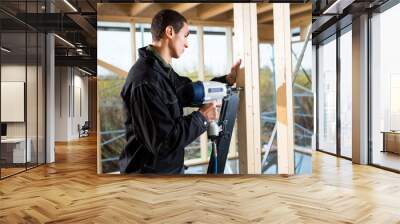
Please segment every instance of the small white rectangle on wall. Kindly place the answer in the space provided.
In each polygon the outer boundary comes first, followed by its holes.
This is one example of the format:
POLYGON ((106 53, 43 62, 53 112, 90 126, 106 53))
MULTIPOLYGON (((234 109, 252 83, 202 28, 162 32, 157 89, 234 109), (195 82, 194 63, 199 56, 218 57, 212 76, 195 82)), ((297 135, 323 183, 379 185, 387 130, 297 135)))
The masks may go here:
POLYGON ((1 82, 1 122, 24 122, 24 101, 25 91, 24 82, 1 82))

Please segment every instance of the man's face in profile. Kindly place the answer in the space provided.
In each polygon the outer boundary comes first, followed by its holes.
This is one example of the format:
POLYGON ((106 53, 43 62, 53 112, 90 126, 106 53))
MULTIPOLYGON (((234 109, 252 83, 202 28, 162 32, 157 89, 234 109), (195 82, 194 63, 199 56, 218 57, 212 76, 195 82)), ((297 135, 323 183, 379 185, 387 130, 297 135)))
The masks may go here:
POLYGON ((189 47, 188 46, 189 27, 187 23, 186 23, 185 22, 183 26, 178 33, 173 32, 172 38, 170 42, 169 47, 171 51, 171 56, 174 58, 179 58, 184 52, 185 48, 189 47))

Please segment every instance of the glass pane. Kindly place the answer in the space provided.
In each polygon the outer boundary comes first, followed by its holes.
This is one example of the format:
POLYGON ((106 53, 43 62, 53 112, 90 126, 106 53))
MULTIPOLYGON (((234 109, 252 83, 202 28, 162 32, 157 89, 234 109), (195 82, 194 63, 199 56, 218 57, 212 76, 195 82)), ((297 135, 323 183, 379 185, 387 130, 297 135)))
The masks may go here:
POLYGON ((126 141, 125 137, 124 116, 123 103, 120 94, 122 87, 125 82, 125 78, 121 77, 102 67, 98 66, 97 68, 98 80, 98 92, 99 94, 98 99, 100 118, 101 151, 102 167, 103 173, 119 171, 118 160, 126 141))
POLYGON ((138 49, 146 46, 152 43, 152 36, 150 30, 150 24, 136 24, 136 49, 138 49))
POLYGON ((332 39, 332 41, 320 46, 318 50, 318 67, 318 116, 319 114, 318 123, 318 143, 319 149, 328 152, 336 154, 336 41, 332 39))
POLYGON ((378 165, 397 170, 400 170, 400 107, 399 103, 400 87, 400 71, 399 67, 398 54, 400 50, 400 46, 398 42, 400 35, 397 28, 400 20, 400 3, 384 12, 373 17, 371 21, 372 37, 372 72, 371 85, 372 89, 371 104, 371 119, 372 123, 371 127, 372 141, 372 163, 378 165))
POLYGON ((261 126, 262 168, 262 174, 278 174, 277 159, 277 154, 276 131, 274 127, 276 122, 275 89, 274 59, 274 53, 272 44, 263 43, 259 45, 260 69, 260 77, 259 81, 260 85, 260 100, 261 122, 261 126))
POLYGON ((341 131, 341 138, 340 136, 341 145, 340 149, 341 151, 341 155, 350 158, 352 157, 352 34, 351 30, 340 37, 340 75, 340 109, 341 131))
POLYGON ((128 72, 132 65, 131 39, 130 28, 130 23, 118 23, 102 22, 98 22, 97 45, 98 49, 97 54, 98 59, 102 60, 128 72))
POLYGON ((308 42, 306 46, 304 46, 305 42, 292 42, 292 66, 294 69, 298 68, 294 81, 293 90, 294 135, 295 151, 294 155, 295 163, 295 174, 311 174, 311 148, 313 129, 313 97, 311 75, 312 66, 311 45, 311 41, 308 42), (299 67, 296 67, 300 58, 301 56, 301 62, 299 67), (304 53, 302 51, 304 47, 304 53))
POLYGON ((3 177, 25 170, 26 162, 31 160, 31 152, 28 146, 28 154, 26 148, 26 130, 25 107, 26 73, 26 32, 3 32, 1 35, 1 60, 1 104, 0 108, 1 112, 2 136, 1 143, 1 177, 3 177))
POLYGON ((230 68, 227 68, 228 61, 227 50, 227 43, 226 28, 220 27, 204 27, 204 52, 205 74, 205 80, 209 80, 213 77, 220 76, 227 74, 230 68))

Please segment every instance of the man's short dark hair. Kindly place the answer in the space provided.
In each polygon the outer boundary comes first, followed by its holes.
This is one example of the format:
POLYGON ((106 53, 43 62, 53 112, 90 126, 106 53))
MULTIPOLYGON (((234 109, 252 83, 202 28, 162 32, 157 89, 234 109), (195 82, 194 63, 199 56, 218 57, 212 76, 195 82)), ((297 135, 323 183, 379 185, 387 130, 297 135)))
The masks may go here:
POLYGON ((175 33, 178 33, 187 21, 185 17, 176 11, 168 9, 165 9, 160 11, 153 17, 151 25, 151 29, 152 37, 153 41, 158 41, 163 37, 165 29, 168 26, 172 26, 175 33))

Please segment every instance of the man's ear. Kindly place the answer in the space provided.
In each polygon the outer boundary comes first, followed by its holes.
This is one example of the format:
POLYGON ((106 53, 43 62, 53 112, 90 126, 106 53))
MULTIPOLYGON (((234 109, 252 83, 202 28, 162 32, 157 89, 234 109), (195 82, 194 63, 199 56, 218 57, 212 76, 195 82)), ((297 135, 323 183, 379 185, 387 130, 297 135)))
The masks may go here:
POLYGON ((172 37, 174 33, 173 27, 171 26, 167 26, 165 29, 165 34, 167 38, 172 38, 172 37))

